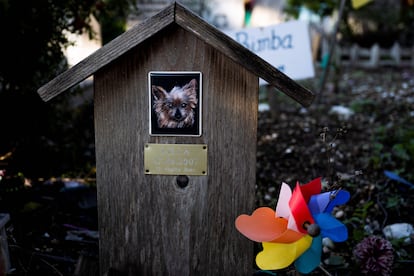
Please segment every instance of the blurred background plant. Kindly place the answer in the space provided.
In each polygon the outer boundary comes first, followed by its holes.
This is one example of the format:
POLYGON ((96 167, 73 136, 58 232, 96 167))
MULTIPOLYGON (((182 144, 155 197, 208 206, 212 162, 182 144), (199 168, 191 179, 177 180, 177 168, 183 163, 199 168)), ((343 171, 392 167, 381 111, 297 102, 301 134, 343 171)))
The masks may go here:
MULTIPOLYGON (((381 47, 388 48, 396 41, 405 46, 412 46, 414 41, 414 17, 413 0, 407 0, 397 1, 391 0, 376 0, 359 9, 353 9, 352 5, 352 1, 346 1, 344 12, 339 29, 339 34, 340 42, 345 44, 356 43, 363 47, 371 47, 374 43, 378 43, 381 47)), ((321 0, 323 1, 311 0, 306 1, 298 0, 287 0, 287 5, 285 11, 294 18, 298 18, 302 10, 306 9, 319 16, 321 21, 328 16, 334 16, 338 9, 340 1, 332 0, 321 0)))
POLYGON ((62 175, 64 173, 82 174, 90 172, 94 164, 93 99, 77 100, 82 91, 81 87, 76 87, 69 93, 50 103, 42 102, 36 91, 42 85, 67 68, 68 64, 64 52, 66 48, 75 42, 68 39, 67 33, 80 34, 87 33, 91 39, 96 39, 96 33, 91 26, 92 15, 100 22, 102 41, 106 43, 126 30, 126 17, 135 6, 133 0, 104 0, 100 1, 88 0, 51 1, 47 0, 31 1, 0 0, 0 33, 3 38, 0 48, 0 117, 2 121, 0 140, 0 156, 8 156, 2 160, 2 164, 7 164, 8 174, 23 172, 27 177, 35 179, 40 177, 45 178, 62 175))

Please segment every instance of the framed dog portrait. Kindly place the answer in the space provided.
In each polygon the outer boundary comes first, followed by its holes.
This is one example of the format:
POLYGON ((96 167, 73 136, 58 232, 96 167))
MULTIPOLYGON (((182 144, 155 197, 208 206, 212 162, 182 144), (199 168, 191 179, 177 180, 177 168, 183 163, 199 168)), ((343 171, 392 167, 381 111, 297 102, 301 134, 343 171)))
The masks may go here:
POLYGON ((178 72, 174 71, 153 71, 148 73, 149 89, 149 123, 150 135, 157 136, 201 136, 202 130, 201 122, 202 122, 201 112, 202 102, 202 76, 201 72, 187 71, 178 72))

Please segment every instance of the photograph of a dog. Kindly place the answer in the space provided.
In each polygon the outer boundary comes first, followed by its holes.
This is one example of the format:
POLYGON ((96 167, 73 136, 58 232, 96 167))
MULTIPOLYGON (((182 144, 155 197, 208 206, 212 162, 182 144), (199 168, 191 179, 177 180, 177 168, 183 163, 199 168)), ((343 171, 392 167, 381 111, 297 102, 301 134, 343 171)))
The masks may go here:
POLYGON ((152 85, 152 94, 154 98, 154 103, 153 107, 158 119, 158 127, 163 128, 180 128, 193 126, 194 122, 194 109, 197 105, 198 101, 197 96, 197 83, 196 79, 193 79, 182 87, 176 85, 172 90, 168 92, 161 86, 152 85))
POLYGON ((201 110, 200 106, 201 100, 201 72, 149 72, 150 103, 150 134, 155 135, 182 135, 201 136, 201 127, 200 116, 201 110))

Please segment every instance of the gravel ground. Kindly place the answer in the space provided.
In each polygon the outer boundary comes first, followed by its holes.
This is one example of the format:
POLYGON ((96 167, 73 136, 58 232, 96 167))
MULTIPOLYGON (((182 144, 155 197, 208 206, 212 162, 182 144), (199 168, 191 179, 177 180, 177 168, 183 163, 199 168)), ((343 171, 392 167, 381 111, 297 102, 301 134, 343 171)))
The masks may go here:
MULTIPOLYGON (((366 236, 382 235, 384 226, 396 223, 413 223, 414 198, 413 189, 410 184, 387 177, 384 171, 390 171, 414 184, 414 70, 410 68, 383 68, 375 70, 353 69, 344 69, 339 72, 331 72, 323 92, 309 108, 303 108, 281 93, 276 96, 276 107, 269 111, 262 111, 259 115, 257 159, 257 206, 275 207, 281 183, 284 182, 292 186, 299 182, 304 184, 319 176, 323 177, 324 189, 329 190, 340 188, 348 190, 352 195, 350 201, 336 211, 340 211, 338 217, 348 226, 349 238, 347 242, 327 251, 323 256, 324 262, 328 271, 345 275, 358 268, 352 253, 353 248, 366 236), (334 266, 325 264, 336 262, 334 266)), ((400 273, 407 269, 413 269, 414 255, 412 244, 408 245, 393 241, 395 257, 392 274, 400 273)), ((301 82, 312 91, 318 91, 320 81, 318 77, 301 82)))

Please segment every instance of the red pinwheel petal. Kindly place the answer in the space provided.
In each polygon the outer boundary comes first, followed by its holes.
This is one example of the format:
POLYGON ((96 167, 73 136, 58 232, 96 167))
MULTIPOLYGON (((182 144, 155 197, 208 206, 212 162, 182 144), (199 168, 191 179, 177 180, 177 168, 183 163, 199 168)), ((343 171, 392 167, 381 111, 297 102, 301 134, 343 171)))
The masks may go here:
POLYGON ((322 188, 321 179, 321 177, 320 177, 313 180, 306 184, 300 186, 305 202, 308 203, 312 195, 315 195, 320 193, 322 188))
POLYGON ((305 223, 313 224, 315 222, 314 221, 310 212, 308 208, 307 203, 304 199, 302 192, 298 183, 292 194, 292 196, 289 202, 289 206, 291 210, 291 213, 296 223, 298 230, 299 231, 303 233, 307 233, 307 231, 304 227, 305 223))

